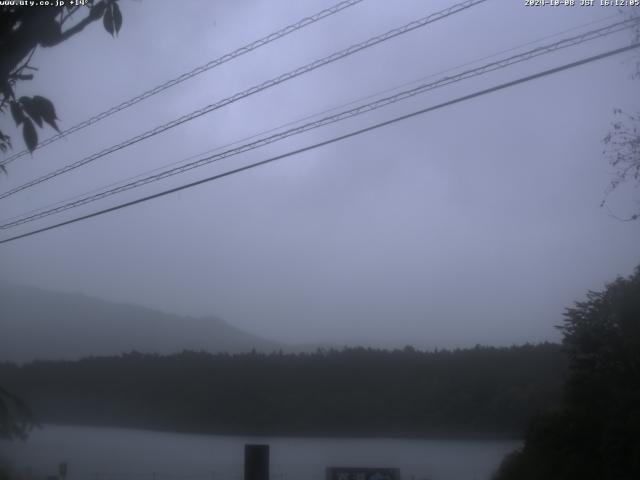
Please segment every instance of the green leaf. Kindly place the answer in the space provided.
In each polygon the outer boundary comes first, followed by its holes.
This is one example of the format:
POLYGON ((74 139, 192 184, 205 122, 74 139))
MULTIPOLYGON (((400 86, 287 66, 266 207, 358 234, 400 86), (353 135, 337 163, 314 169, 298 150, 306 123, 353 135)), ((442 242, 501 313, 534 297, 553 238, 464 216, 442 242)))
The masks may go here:
MULTIPOLYGON (((12 148, 10 136, 7 135, 0 131, 0 145, 2 145, 6 147, 12 148)), ((7 149, 3 149, 4 152, 7 149)))
POLYGON ((38 106, 33 99, 25 96, 19 98, 20 104, 25 112, 37 123, 40 128, 43 124, 42 122, 43 118, 39 111, 38 106))
POLYGON ((113 3, 112 5, 113 13, 113 19, 116 35, 120 30, 122 26, 123 20, 123 18, 121 12, 117 3, 113 3))
POLYGON ((23 123, 24 123, 23 130, 23 137, 26 145, 29 151, 32 152, 34 151, 37 145, 38 139, 37 133, 34 126, 32 121, 28 118, 25 117, 23 123))
POLYGON ((24 119, 24 114, 21 107, 20 106, 17 102, 11 100, 10 105, 11 113, 16 125, 20 125, 24 119))
POLYGON ((5 80, 0 83, 0 90, 4 97, 7 99, 12 98, 10 99, 15 99, 14 93, 12 88, 8 81, 5 80))
POLYGON ((113 36, 115 36, 115 26, 112 5, 108 5, 105 11, 103 18, 103 23, 105 30, 113 36))
POLYGON ((57 131, 60 131, 56 123, 57 117, 53 103, 48 99, 44 97, 37 95, 33 97, 33 102, 42 119, 53 128, 57 131))

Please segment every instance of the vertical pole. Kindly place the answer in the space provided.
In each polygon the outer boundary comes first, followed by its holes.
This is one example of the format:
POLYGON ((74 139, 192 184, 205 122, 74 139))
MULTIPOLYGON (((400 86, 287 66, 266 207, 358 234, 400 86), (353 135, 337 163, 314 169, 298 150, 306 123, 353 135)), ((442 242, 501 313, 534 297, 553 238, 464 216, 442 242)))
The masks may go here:
POLYGON ((245 447, 245 457, 244 480, 269 480, 269 445, 253 445, 247 444, 245 447))

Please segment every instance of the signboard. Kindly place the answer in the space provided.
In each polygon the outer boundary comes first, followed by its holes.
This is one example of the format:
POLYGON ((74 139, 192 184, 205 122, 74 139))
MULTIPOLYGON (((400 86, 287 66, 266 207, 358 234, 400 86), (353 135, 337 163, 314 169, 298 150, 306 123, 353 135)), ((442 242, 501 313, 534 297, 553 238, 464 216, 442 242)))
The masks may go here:
POLYGON ((396 468, 369 468, 347 467, 327 467, 326 472, 326 480, 400 480, 400 471, 396 468))

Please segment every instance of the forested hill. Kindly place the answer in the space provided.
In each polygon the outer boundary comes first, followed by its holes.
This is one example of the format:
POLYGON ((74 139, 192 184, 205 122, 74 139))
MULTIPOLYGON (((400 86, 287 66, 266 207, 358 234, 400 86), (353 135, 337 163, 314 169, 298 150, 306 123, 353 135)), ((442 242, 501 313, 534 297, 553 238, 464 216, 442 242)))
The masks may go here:
POLYGON ((196 318, 165 313, 140 306, 111 302, 79 294, 49 291, 31 287, 12 285, 0 282, 0 360, 23 362, 38 359, 42 360, 77 359, 90 355, 116 355, 133 350, 165 354, 172 354, 186 349, 216 352, 249 352, 253 349, 267 352, 291 347, 246 332, 216 317, 196 318))
POLYGON ((419 352, 412 349, 390 351, 355 348, 338 351, 319 351, 313 354, 215 354, 188 352, 167 356, 133 353, 115 357, 100 357, 64 362, 36 362, 20 366, 8 363, 0 364, 0 384, 27 399, 42 422, 125 426, 178 431, 283 435, 362 435, 521 434, 528 419, 537 412, 558 402, 565 369, 565 359, 559 345, 541 344, 504 348, 479 347, 456 351, 419 352))

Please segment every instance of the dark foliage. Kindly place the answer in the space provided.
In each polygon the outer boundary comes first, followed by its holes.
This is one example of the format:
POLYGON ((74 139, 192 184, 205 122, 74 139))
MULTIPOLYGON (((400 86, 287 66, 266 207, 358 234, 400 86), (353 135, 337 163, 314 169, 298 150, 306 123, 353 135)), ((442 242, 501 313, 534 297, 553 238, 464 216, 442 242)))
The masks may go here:
MULTIPOLYGON (((57 116, 52 102, 41 96, 25 97, 16 98, 15 87, 17 82, 32 80, 37 69, 29 64, 36 47, 52 47, 60 44, 77 34, 90 24, 102 18, 104 27, 113 37, 119 32, 123 21, 117 0, 89 0, 81 5, 70 2, 62 6, 37 7, 26 5, 8 5, 0 6, 0 112, 10 111, 16 126, 22 126, 23 139, 29 151, 33 151, 38 145, 38 134, 34 124, 41 128, 46 124, 58 131, 57 116)), ((5 152, 12 147, 10 137, 0 130, 0 151, 5 152)))
POLYGON ((275 434, 354 435, 506 434, 521 435, 529 416, 558 402, 565 369, 564 357, 558 344, 542 344, 507 348, 477 347, 473 349, 427 353, 411 349, 391 351, 356 348, 339 351, 319 351, 313 354, 243 354, 235 355, 188 352, 167 356, 132 353, 117 357, 90 358, 71 362, 36 362, 22 366, 0 364, 0 380, 30 401, 43 422, 113 425, 196 432, 275 434))
MULTIPOLYGON (((81 5, 70 2, 63 6, 4 5, 0 6, 0 114, 9 111, 17 127, 22 126, 22 133, 25 145, 31 153, 36 149, 38 142, 38 134, 34 124, 41 128, 46 124, 58 131, 57 116, 53 102, 39 94, 32 97, 22 96, 17 98, 15 90, 17 82, 33 80, 36 69, 29 64, 36 47, 50 47, 58 45, 82 31, 88 25, 103 17, 104 27, 111 35, 117 34, 122 24, 122 16, 116 0, 89 0, 81 5)), ((32 424, 28 409, 22 400, 0 387, 0 438, 25 438, 32 424)), ((0 130, 0 152, 5 153, 12 148, 11 137, 0 130)), ((6 166, 0 163, 0 169, 6 173, 6 166)))
MULTIPOLYGON (((605 193, 605 197, 600 206, 606 205, 608 196, 621 185, 628 182, 634 183, 636 187, 640 184, 640 113, 630 114, 619 109, 613 109, 617 119, 612 125, 612 130, 604 137, 603 141, 605 148, 603 152, 614 172, 614 177, 605 193)), ((640 218, 640 212, 635 212, 626 218, 622 218, 612 215, 624 221, 632 221, 640 218)))
POLYGON ((496 478, 500 480, 554 479, 609 480, 640 479, 640 266, 633 275, 626 279, 620 278, 608 285, 603 292, 589 292, 586 301, 580 302, 566 312, 563 327, 564 338, 563 345, 569 357, 569 371, 561 408, 538 417, 531 423, 523 450, 515 453, 505 460, 496 478))
POLYGON ((25 440, 29 432, 35 425, 32 413, 27 405, 22 399, 0 387, 0 439, 10 439, 8 440, 18 439, 25 440))
MULTIPOLYGON (((613 112, 617 119, 612 124, 612 128, 603 140, 605 147, 603 152, 613 170, 613 178, 605 192, 605 197, 600 206, 605 206, 610 194, 624 183, 632 183, 637 188, 640 184, 640 111, 632 114, 616 107, 613 112)), ((630 215, 621 218, 610 211, 611 216, 623 221, 634 221, 640 219, 640 211, 635 211, 630 215)), ((635 70, 630 78, 640 79, 640 58, 636 57, 635 70)), ((634 30, 633 42, 640 42, 640 25, 637 25, 634 30)), ((640 18, 640 14, 632 10, 628 17, 636 19, 640 18)))

